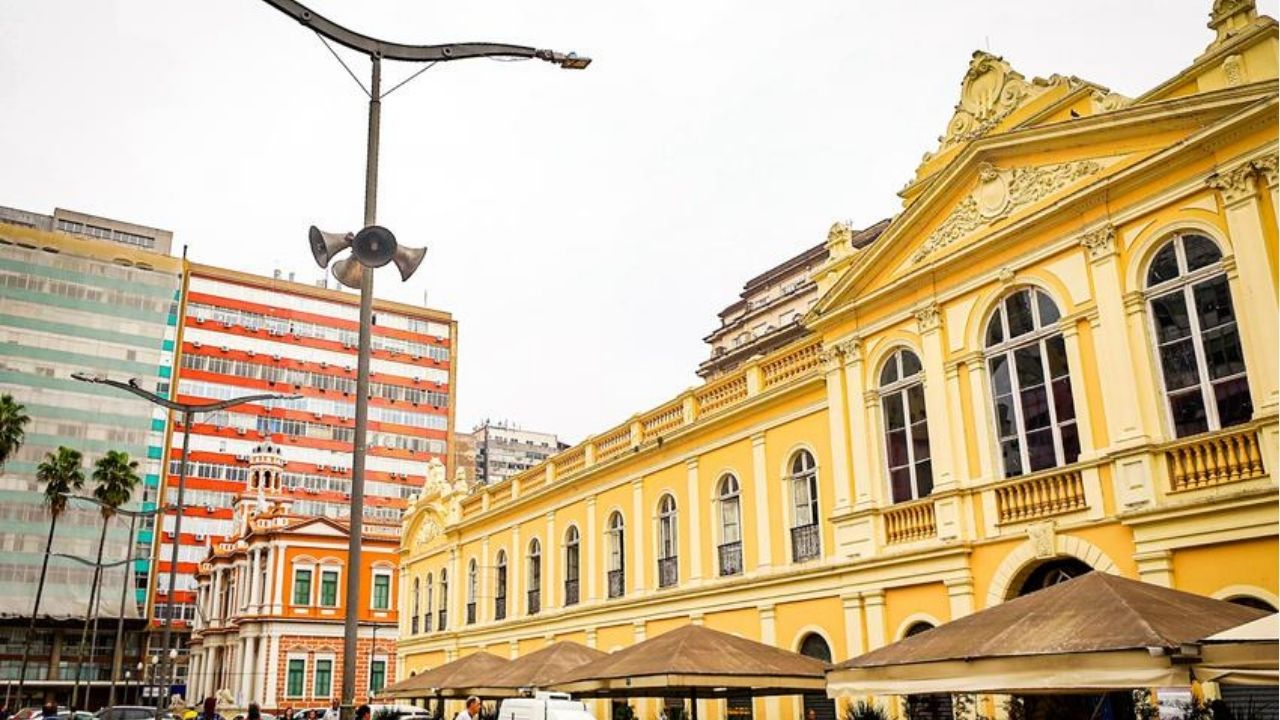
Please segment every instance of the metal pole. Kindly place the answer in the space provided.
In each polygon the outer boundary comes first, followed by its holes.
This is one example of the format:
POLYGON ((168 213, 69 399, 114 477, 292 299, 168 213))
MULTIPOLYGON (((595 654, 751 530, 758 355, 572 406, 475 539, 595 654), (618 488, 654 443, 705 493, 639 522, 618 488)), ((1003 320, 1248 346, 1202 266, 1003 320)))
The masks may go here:
MULTIPOLYGON (((173 532, 166 606, 166 617, 164 622, 161 645, 162 663, 166 660, 170 645, 175 602, 175 589, 177 569, 179 557, 179 544, 184 505, 185 483, 188 469, 189 447, 192 427, 193 413, 190 409, 183 412, 183 429, 184 433, 179 472, 178 491, 176 501, 175 524, 173 532)), ((164 709, 164 702, 168 693, 157 691, 156 712, 157 718, 164 709)), ((169 679, 175 675, 177 659, 173 658, 169 663, 169 679)), ((165 678, 157 665, 153 672, 153 680, 165 678)), ((159 529, 163 538, 163 522, 162 515, 159 529)))
MULTIPOLYGON (((125 649, 126 645, 124 637, 124 611, 133 570, 131 562, 124 566, 125 570, 123 580, 118 615, 116 641, 120 649, 120 667, 113 667, 112 680, 109 691, 108 707, 115 706, 117 679, 116 673, 123 670, 126 659, 125 649)), ((130 528, 128 557, 132 557, 135 540, 137 517, 130 517, 130 528)))
MULTIPOLYGON (((373 269, 361 266, 361 284, 352 476, 344 633, 341 719, 350 720, 354 717, 358 655, 358 633, 361 563, 361 548, 364 495, 364 479, 368 408, 373 291, 373 269)), ((364 220, 365 228, 376 223, 376 212, 381 92, 380 57, 371 57, 372 68, 367 145, 364 220)))
POLYGON ((54 512, 51 518, 49 533, 42 562, 40 580, 36 591, 33 609, 24 645, 18 681, 17 696, 17 704, 22 705, 25 683, 25 675, 28 664, 31 644, 36 634, 36 627, 37 617, 43 594, 48 568, 59 513, 54 512))

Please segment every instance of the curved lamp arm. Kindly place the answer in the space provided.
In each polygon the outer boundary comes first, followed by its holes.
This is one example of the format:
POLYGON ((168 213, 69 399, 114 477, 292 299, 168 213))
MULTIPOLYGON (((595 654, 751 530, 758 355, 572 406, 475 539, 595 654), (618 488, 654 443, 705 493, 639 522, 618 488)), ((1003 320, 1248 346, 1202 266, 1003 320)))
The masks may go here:
MULTIPOLYGON (((169 509, 173 509, 174 506, 162 507, 158 506, 150 510, 130 510, 120 507, 114 508, 115 513, 125 517, 136 518, 142 518, 155 516, 169 509)), ((100 507, 106 507, 106 503, 93 496, 79 495, 67 493, 60 493, 61 496, 67 499, 89 502, 100 507)))
POLYGON ((136 384, 136 379, 126 383, 112 380, 102 376, 79 372, 70 374, 73 379, 98 384, 103 384, 133 393, 155 404, 183 413, 207 413, 250 402, 273 400, 284 400, 299 399, 302 395, 264 394, 256 394, 203 404, 186 404, 173 401, 146 390, 136 384))
POLYGON ((434 62, 483 57, 537 58, 560 65, 587 60, 573 55, 565 55, 549 50, 543 50, 530 47, 499 43, 461 43, 437 45, 411 45, 379 40, 341 26, 311 10, 295 0, 265 0, 268 4, 316 32, 344 46, 372 57, 411 62, 434 62))

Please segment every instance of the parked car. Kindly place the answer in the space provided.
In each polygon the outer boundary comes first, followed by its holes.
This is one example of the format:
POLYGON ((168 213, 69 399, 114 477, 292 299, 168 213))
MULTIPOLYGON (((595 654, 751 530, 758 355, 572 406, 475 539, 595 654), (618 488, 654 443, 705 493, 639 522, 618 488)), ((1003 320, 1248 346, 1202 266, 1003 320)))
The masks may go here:
MULTIPOLYGON (((118 705, 100 709, 92 716, 98 720, 151 720, 155 718, 156 711, 154 707, 118 705)), ((163 713, 162 716, 170 713, 163 713)))
MULTIPOLYGON (((277 716, 273 714, 265 712, 261 713, 262 720, 277 720, 277 716)), ((232 718, 232 720, 246 720, 246 715, 243 713, 239 713, 232 718)))
POLYGON ((498 720, 595 720, 583 702, 573 700, 567 693, 537 692, 531 697, 505 699, 501 704, 498 720))

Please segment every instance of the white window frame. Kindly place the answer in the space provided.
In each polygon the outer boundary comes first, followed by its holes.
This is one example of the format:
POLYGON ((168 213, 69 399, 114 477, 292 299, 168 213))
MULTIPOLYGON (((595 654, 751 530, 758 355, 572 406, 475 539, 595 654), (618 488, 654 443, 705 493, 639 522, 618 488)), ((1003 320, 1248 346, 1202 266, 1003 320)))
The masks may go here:
MULTIPOLYGON (((931 442, 926 402, 923 397, 925 376, 922 359, 912 348, 898 346, 888 357, 876 377, 878 386, 880 377, 888 363, 896 363, 898 374, 897 380, 877 388, 881 417, 880 433, 886 474, 886 498, 893 505, 892 471, 889 438, 889 419, 884 407, 885 399, 895 395, 900 396, 903 409, 907 452, 907 468, 909 472, 911 497, 898 502, 910 502, 928 496, 920 494, 914 443, 915 439, 911 421, 911 406, 908 392, 918 384, 922 389, 922 403, 926 403, 924 435, 927 442, 931 442), (912 353, 922 369, 908 377, 903 376, 903 353, 912 353)), ((930 461, 932 469, 932 445, 930 445, 930 461)))
POLYGON ((389 685, 390 677, 390 671, 389 656, 384 653, 372 653, 369 660, 368 674, 369 686, 366 692, 378 692, 385 688, 389 685), (373 669, 375 664, 379 662, 383 663, 383 686, 375 691, 372 686, 373 669))
POLYGON ((731 471, 721 474, 716 486, 716 525, 718 540, 718 545, 734 542, 742 543, 742 501, 741 482, 737 474, 731 471), (735 506, 735 518, 734 525, 737 537, 729 539, 726 532, 728 528, 725 521, 725 506, 726 502, 733 502, 735 506), (730 479, 733 483, 733 490, 725 493, 725 488, 730 479))
POLYGON ((317 606, 328 609, 341 608, 343 599, 342 596, 343 587, 342 572, 342 566, 330 563, 319 566, 315 576, 315 601, 317 606), (326 605, 322 604, 322 581, 324 572, 336 572, 338 576, 335 595, 335 603, 332 605, 326 605))
POLYGON ((625 550, 626 522, 625 517, 621 511, 613 511, 606 520, 606 533, 609 537, 607 552, 606 572, 625 570, 625 550), (616 526, 611 523, 616 516, 618 523, 616 526))
POLYGON ((657 544, 657 560, 661 560, 679 557, 678 504, 673 493, 664 491, 658 502, 656 519, 657 529, 655 540, 657 544), (670 499, 670 509, 664 509, 663 504, 670 499), (670 553, 666 552, 668 543, 670 547, 670 553))
POLYGON ((316 571, 317 566, 313 563, 294 563, 291 568, 289 594, 290 604, 296 607, 316 607, 316 594, 318 586, 318 574, 316 571), (310 582, 308 602, 304 605, 299 605, 296 601, 296 597, 297 575, 300 570, 305 570, 310 572, 310 582))
POLYGON ((1223 264, 1223 245, 1208 233, 1189 231, 1173 233, 1151 254, 1142 274, 1151 348, 1154 355, 1155 370, 1159 380, 1166 424, 1169 438, 1178 438, 1177 429, 1172 410, 1160 351, 1159 334, 1152 305, 1155 300, 1180 292, 1188 312, 1193 351, 1197 362, 1198 388, 1205 408, 1207 428, 1205 432, 1215 432, 1222 429, 1216 398, 1213 393, 1213 380, 1209 377, 1207 357, 1204 350, 1201 328, 1193 291, 1194 287, 1221 276, 1225 279, 1231 300, 1237 338, 1242 348, 1242 356, 1245 367, 1242 373, 1218 379, 1219 383, 1243 377, 1248 383, 1249 377, 1247 358, 1243 358, 1244 339, 1241 333, 1237 299, 1232 291, 1231 280, 1223 264), (1188 234, 1203 237, 1216 244, 1220 254, 1220 260, 1188 273, 1183 240, 1188 234), (1173 244, 1179 272, 1177 276, 1156 285, 1146 285, 1152 264, 1157 256, 1168 244, 1173 244))
POLYGON ((394 580, 394 572, 388 568, 374 568, 371 573, 370 592, 370 609, 378 611, 389 611, 393 604, 393 598, 395 589, 394 580), (388 582, 387 603, 387 607, 381 608, 376 606, 375 602, 376 596, 375 590, 377 584, 376 579, 381 576, 385 576, 388 582))
POLYGON ((311 660, 310 665, 311 691, 310 695, 315 699, 328 699, 334 695, 335 686, 339 684, 335 682, 336 676, 336 653, 316 653, 311 660), (322 696, 315 691, 317 686, 316 679, 319 663, 323 661, 330 661, 330 668, 329 689, 327 693, 322 696))
POLYGON ((288 653, 286 656, 283 696, 290 699, 305 699, 307 696, 309 668, 311 664, 307 653, 288 653), (302 680, 303 678, 301 693, 297 695, 290 694, 289 685, 289 668, 291 663, 296 660, 301 660, 303 664, 302 680))

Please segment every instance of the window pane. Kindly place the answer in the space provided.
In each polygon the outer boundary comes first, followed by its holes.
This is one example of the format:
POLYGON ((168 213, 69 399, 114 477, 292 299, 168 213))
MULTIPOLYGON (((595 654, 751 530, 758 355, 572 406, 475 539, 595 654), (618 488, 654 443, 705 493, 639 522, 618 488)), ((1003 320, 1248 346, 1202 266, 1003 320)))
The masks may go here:
POLYGON ((1012 438, 1001 443, 1001 454, 1006 477, 1011 477, 1022 474, 1019 444, 1017 438, 1012 438))
POLYGON ((1192 340, 1190 338, 1164 346, 1160 349, 1161 362, 1166 390, 1173 391, 1190 387, 1199 383, 1198 364, 1192 340))
POLYGON ((1191 332, 1189 319, 1184 296, 1181 290, 1151 300, 1151 304, 1155 325, 1156 334, 1158 343, 1164 343, 1189 336, 1191 332))
POLYGON ((884 386, 888 385, 898 380, 897 357, 892 355, 883 368, 880 377, 880 384, 884 386))
POLYGON ((1179 273, 1177 263, 1175 244, 1169 241, 1155 256, 1149 269, 1147 282, 1149 286, 1177 277, 1179 273))
POLYGON ((929 443, 927 429, 925 422, 911 426, 911 437, 912 451, 916 462, 922 461, 930 458, 929 443))
POLYGON ((933 485, 931 467, 931 462, 928 460, 916 463, 916 483, 919 497, 924 497, 932 493, 933 485))
POLYGON ((1011 392, 1011 387, 1008 369, 1008 357, 1003 354, 990 359, 989 363, 993 392, 994 396, 1006 395, 1011 392))
POLYGON ((1232 323, 1202 333, 1202 342, 1210 377, 1216 379, 1243 373, 1245 368, 1242 352, 1236 325, 1232 323))
POLYGON ((1040 327, 1045 327, 1057 322, 1061 317, 1060 313, 1052 299, 1046 293, 1039 291, 1035 291, 1036 299, 1039 315, 1040 327))
POLYGON ((884 408, 886 429, 891 431, 905 427, 905 421, 904 410, 902 406, 902 392, 895 392, 884 397, 882 403, 884 408))
POLYGON ((1045 347, 1049 368, 1050 378, 1060 378, 1069 375, 1069 370, 1065 347, 1065 341, 1061 335, 1055 335, 1045 340, 1045 347))
POLYGON ((1196 386, 1193 390, 1177 393, 1170 393, 1169 400, 1171 413, 1177 436, 1182 437, 1208 431, 1207 417, 1200 388, 1196 386))
POLYGON ((898 467, 908 464, 907 436, 905 430, 895 430, 886 434, 889 465, 892 469, 898 467))
POLYGON ((1075 423, 1073 422, 1061 426, 1061 436, 1063 449, 1064 463, 1069 464, 1076 462, 1079 458, 1080 448, 1078 433, 1078 429, 1075 423))
POLYGON ((1018 383, 1021 389, 1042 385, 1044 381, 1044 368, 1041 358, 1041 348, 1038 343, 1027 347, 1018 348, 1014 353, 1018 383))
POLYGON ((1043 469, 1055 467, 1058 463, 1054 446, 1052 429, 1046 428, 1038 431, 1028 432, 1026 437, 1030 470, 1034 472, 1043 469))
POLYGON ((1196 311, 1203 332, 1235 320, 1227 281, 1225 276, 1221 275, 1212 280, 1193 286, 1193 294, 1195 299, 1196 311))
POLYGON ((1058 422, 1060 423, 1074 419, 1075 415, 1070 378, 1064 377, 1053 381, 1052 388, 1054 403, 1054 408, 1058 422))
POLYGON ((909 422, 915 424, 922 422, 926 419, 926 408, 922 384, 916 384, 907 389, 906 393, 908 400, 909 422))
POLYGON ((1211 264, 1221 259, 1221 253, 1214 241, 1199 235, 1188 235, 1183 237, 1184 247, 1188 271, 1192 271, 1211 264))
POLYGON ((890 479, 893 503, 904 502, 912 499, 911 485, 910 480, 910 472, 909 468, 901 468, 890 472, 890 479))
POLYGON ((1005 438, 1017 435, 1016 417, 1013 402, 1013 396, 1009 394, 996 397, 994 401, 994 406, 998 433, 1000 438, 1005 438))
POLYGON ((1034 327, 1030 303, 1030 291, 1023 290, 1007 298, 1005 302, 1005 309, 1007 314, 1010 338, 1014 338, 1031 331, 1034 327))
POLYGON ((989 346, 997 344, 1003 341, 1002 314, 998 308, 989 322, 986 333, 986 345, 989 346))
POLYGON ((1242 377, 1214 384, 1214 393, 1221 426, 1226 427, 1246 422, 1251 419, 1253 407, 1246 379, 1242 377))
POLYGON ((1047 394, 1044 387, 1040 386, 1032 389, 1022 391, 1020 395, 1024 427, 1027 431, 1049 427, 1051 420, 1049 410, 1047 394))
POLYGON ((906 378, 921 372, 921 364, 917 355, 910 351, 905 350, 901 351, 902 365, 902 377, 906 378))
POLYGON ((294 595, 293 603, 296 605, 306 605, 310 604, 311 587, 311 570, 299 570, 295 572, 294 595))

